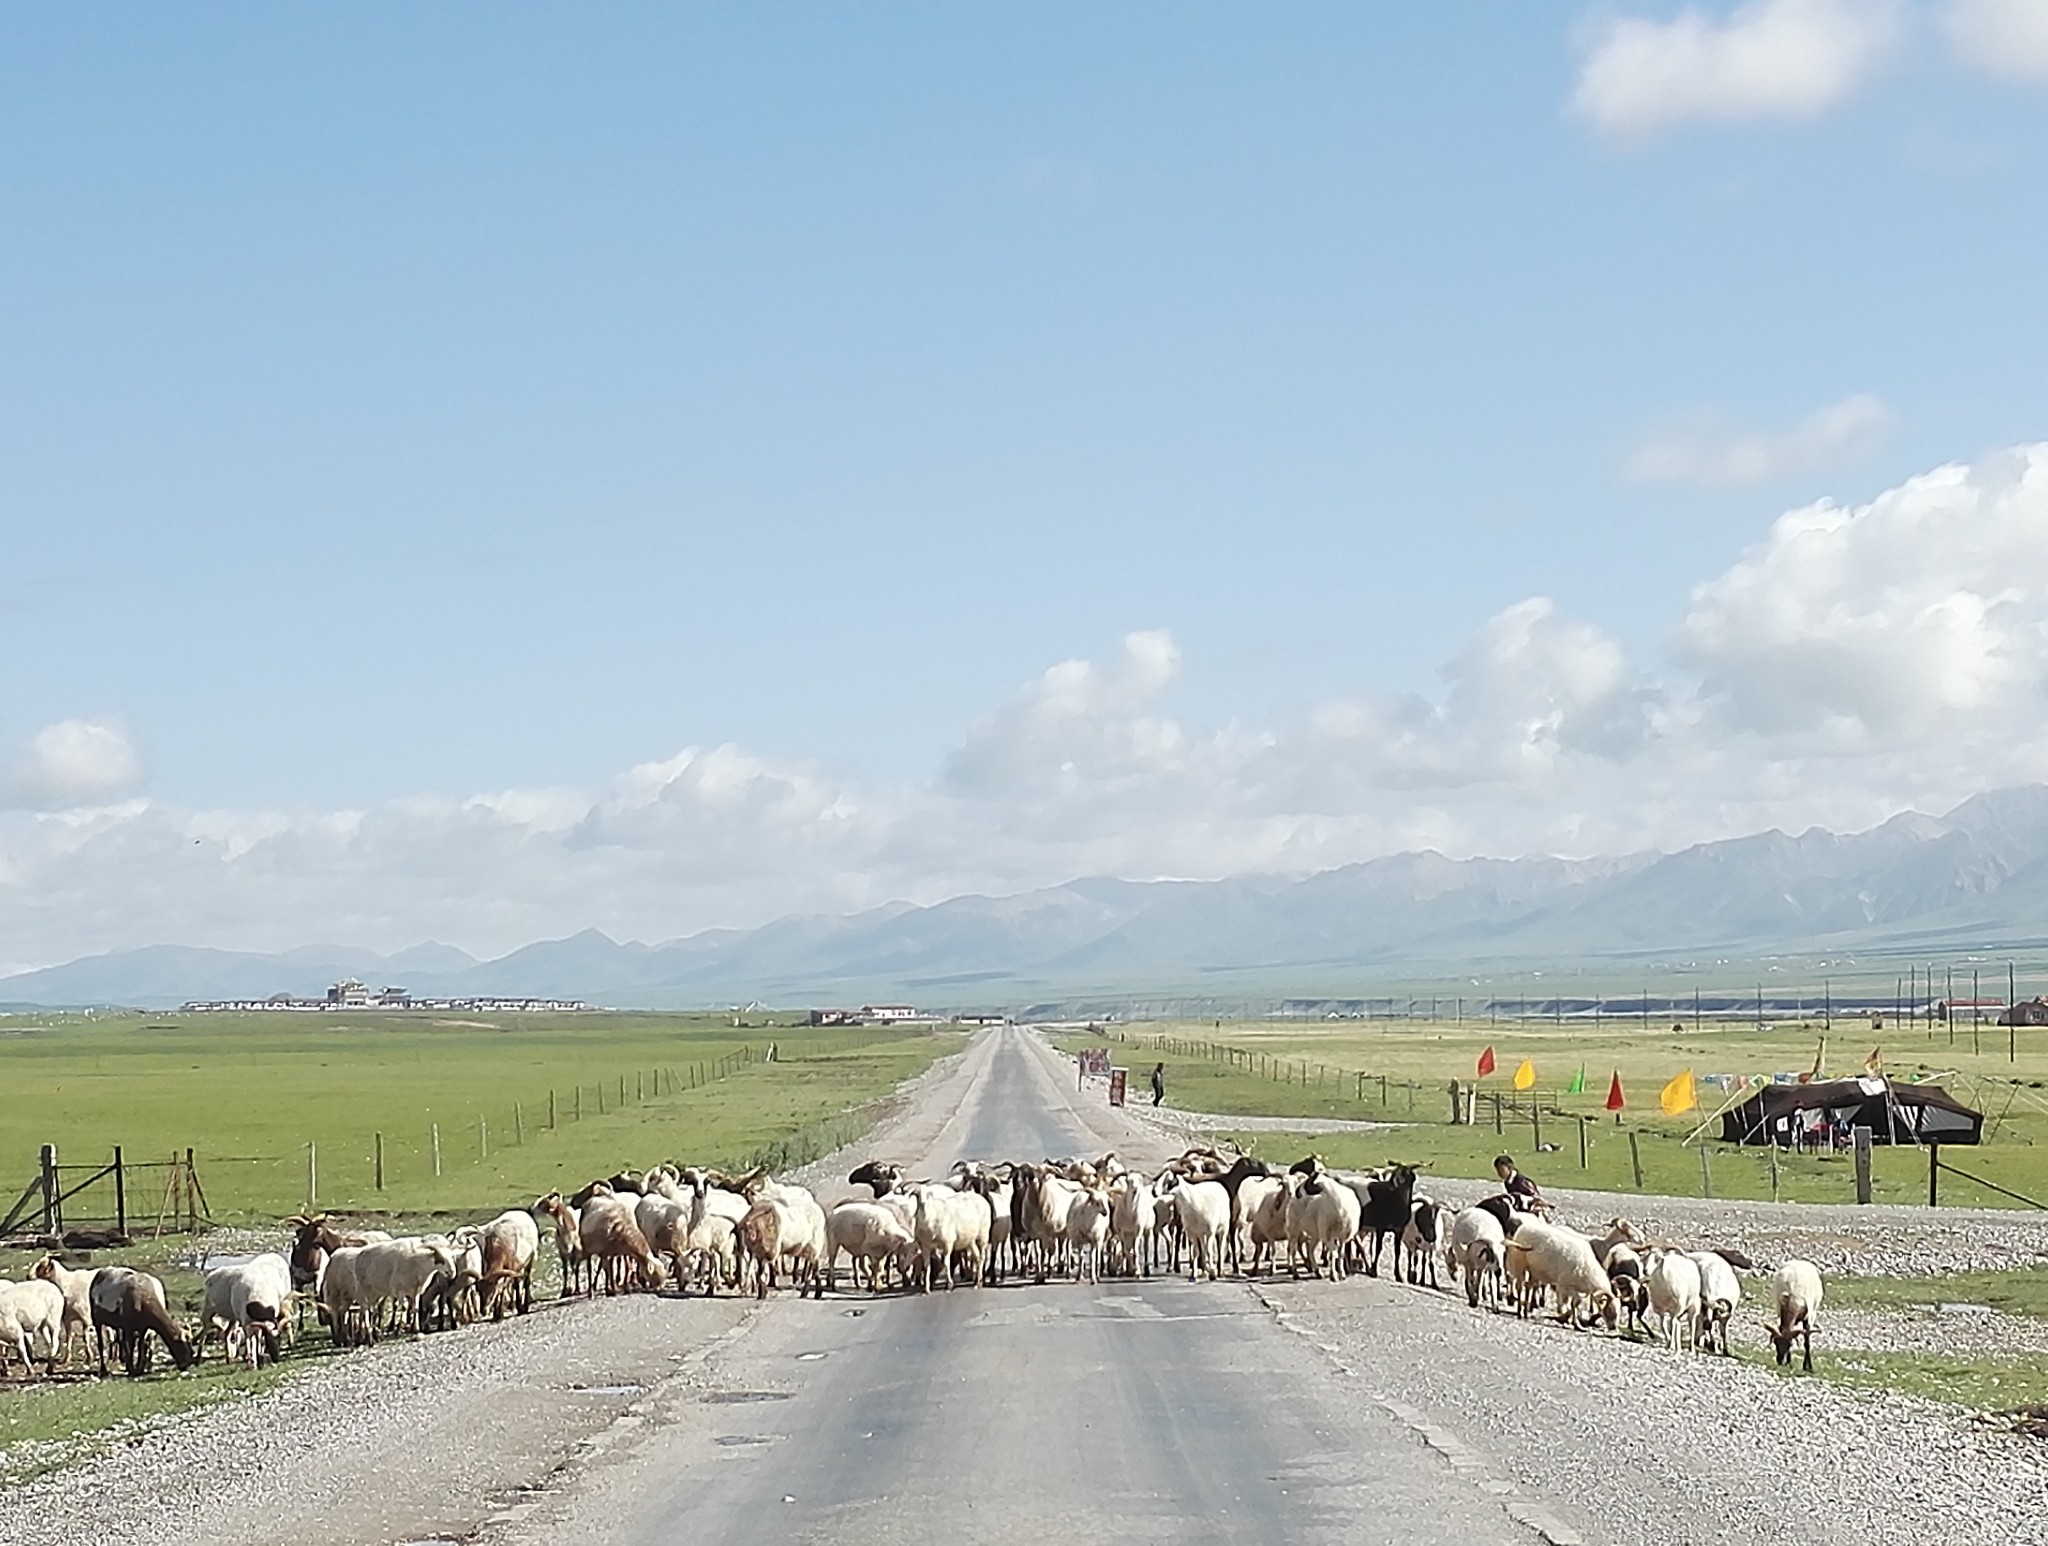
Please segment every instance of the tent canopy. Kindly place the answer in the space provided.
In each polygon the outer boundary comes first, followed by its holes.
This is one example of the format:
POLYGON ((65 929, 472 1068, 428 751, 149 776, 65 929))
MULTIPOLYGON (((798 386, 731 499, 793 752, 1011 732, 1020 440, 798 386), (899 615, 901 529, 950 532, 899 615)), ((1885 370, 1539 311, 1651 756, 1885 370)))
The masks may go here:
POLYGON ((1795 1138, 1823 1121, 1870 1129, 1873 1142, 1881 1144, 1974 1144, 1980 1141, 1983 1116, 1935 1085, 1894 1084, 1880 1076, 1765 1086, 1722 1115, 1722 1140, 1729 1143, 1791 1146, 1795 1138))

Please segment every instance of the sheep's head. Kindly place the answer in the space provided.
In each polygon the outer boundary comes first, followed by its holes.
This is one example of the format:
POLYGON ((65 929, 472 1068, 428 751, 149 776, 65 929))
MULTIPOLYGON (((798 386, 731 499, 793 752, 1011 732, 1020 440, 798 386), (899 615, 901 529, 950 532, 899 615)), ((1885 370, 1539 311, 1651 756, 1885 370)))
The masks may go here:
POLYGON ((60 1264, 55 1254, 46 1254, 30 1267, 30 1277, 54 1282, 57 1278, 60 1264))

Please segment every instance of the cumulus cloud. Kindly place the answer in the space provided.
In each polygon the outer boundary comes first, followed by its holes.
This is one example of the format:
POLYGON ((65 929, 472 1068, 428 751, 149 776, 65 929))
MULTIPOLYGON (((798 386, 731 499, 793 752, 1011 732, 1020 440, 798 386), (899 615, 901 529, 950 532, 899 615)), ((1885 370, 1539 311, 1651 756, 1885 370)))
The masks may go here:
POLYGON ((41 729, 19 754, 0 783, 0 805, 38 809, 61 809, 112 802, 132 793, 143 781, 140 757, 123 727, 111 719, 77 719, 63 720, 41 729))
POLYGON ((2039 718, 2048 677, 2048 447, 2033 446, 1971 466, 1948 466, 1909 481, 1859 509, 1822 502, 1780 517, 1766 538, 1725 573, 1697 589, 1681 632, 1683 654, 1704 676, 1706 693, 1734 726, 1771 734, 1837 733, 1865 745, 1934 740, 2016 715, 2039 718))
POLYGON ((1101 660, 1069 659, 1028 680, 975 724, 927 781, 877 788, 815 763, 764 758, 734 746, 693 748, 625 770, 602 789, 538 789, 398 800, 361 809, 192 811, 129 796, 138 774, 125 738, 90 720, 44 731, 16 774, 34 807, 0 815, 0 927, 14 960, 48 961, 158 940, 273 949, 321 938, 389 948, 437 937, 487 952, 589 926, 644 939, 970 892, 1010 892, 1090 874, 1146 877, 1313 870, 1421 846, 1453 853, 1611 853, 1672 846, 1774 826, 1863 828, 1907 806, 1941 808, 1985 787, 2040 780, 2048 748, 2048 444, 1928 472, 1855 507, 1823 502, 1786 513, 1729 567, 1696 587, 1665 651, 1639 660, 1596 624, 1537 596, 1501 608, 1451 652, 1428 690, 1368 690, 1263 724, 1191 722, 1171 706, 1186 663, 1169 633, 1132 632, 1101 660))
POLYGON ((1893 423, 1893 413, 1877 395, 1857 394, 1813 412, 1787 431, 1775 434, 1737 429, 1715 415, 1700 415, 1657 431, 1627 456, 1621 475, 1630 481, 1684 483, 1713 488, 1762 484, 1836 465, 1874 446, 1893 423))
POLYGON ((1949 45, 1963 64, 1994 76, 2020 80, 2048 81, 2048 7, 2039 0, 1951 0, 1944 19, 1949 45))
POLYGON ((1645 138, 1685 122, 1811 118, 1843 101, 1877 70, 1899 34, 1899 9, 1893 0, 1752 0, 1721 20, 1690 7, 1667 21, 1620 16, 1589 30, 1572 109, 1604 132, 1620 138, 1645 138))

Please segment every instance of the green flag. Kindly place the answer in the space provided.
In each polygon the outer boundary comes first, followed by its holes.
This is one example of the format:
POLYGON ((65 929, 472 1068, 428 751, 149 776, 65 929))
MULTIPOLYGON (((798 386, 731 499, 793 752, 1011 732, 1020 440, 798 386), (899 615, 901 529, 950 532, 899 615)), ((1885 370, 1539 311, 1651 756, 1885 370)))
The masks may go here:
POLYGON ((1587 1078, 1586 1067, 1582 1064, 1568 1085, 1567 1093, 1577 1094, 1585 1092, 1587 1085, 1587 1078))

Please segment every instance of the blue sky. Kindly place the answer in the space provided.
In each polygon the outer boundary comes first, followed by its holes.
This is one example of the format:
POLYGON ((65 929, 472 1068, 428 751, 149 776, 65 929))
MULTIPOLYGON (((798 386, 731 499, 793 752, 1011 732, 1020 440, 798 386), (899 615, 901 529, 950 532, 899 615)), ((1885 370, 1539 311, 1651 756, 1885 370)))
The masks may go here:
POLYGON ((1064 877, 1313 867, 1423 842, 1473 852, 1679 843, 1773 821, 1872 819, 2034 766, 2007 720, 2037 708, 2033 552, 2048 493, 1995 470, 2048 433, 2048 312, 2037 303, 2048 219, 2048 8, 2034 0, 1759 0, 1748 5, 1561 7, 1122 6, 207 8, 17 12, 0 51, 0 633, 10 665, 0 705, 0 918, 27 929, 1 967, 163 937, 224 944, 443 937, 484 949, 591 923, 647 938, 799 910, 1064 877), (1843 526, 1830 633, 1772 635, 1812 562, 1772 541, 1778 516, 1823 498, 1853 512, 1949 463, 1977 470, 1934 527, 1843 526), (1926 715, 1877 708, 1859 674, 1923 619, 1967 616, 1959 666, 1930 670, 1926 715), (1904 611, 1922 542, 1970 560, 1904 611), (1779 590, 1767 605, 1739 577, 1746 552, 1779 590))

